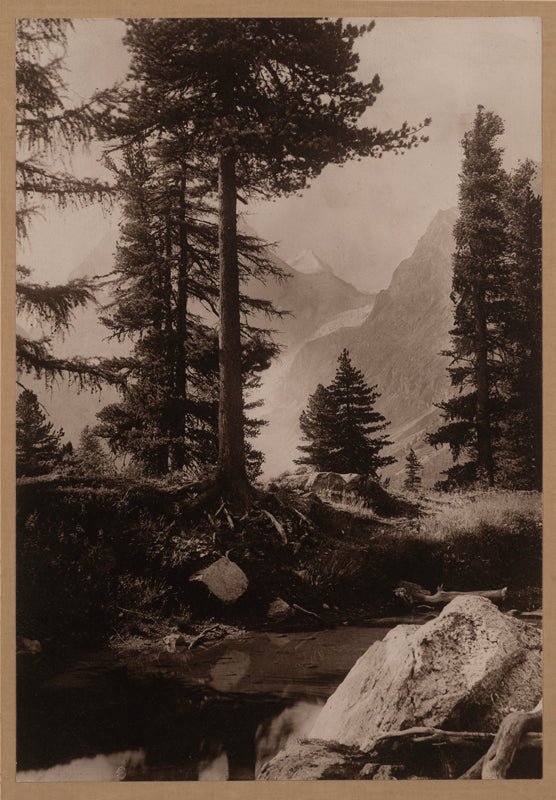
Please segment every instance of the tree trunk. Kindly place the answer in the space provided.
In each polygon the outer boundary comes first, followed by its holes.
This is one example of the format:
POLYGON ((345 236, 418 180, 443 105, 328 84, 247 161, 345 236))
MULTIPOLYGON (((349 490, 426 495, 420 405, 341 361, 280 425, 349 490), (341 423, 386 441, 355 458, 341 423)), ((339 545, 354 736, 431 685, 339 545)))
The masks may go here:
POLYGON ((487 358, 488 354, 487 329, 485 315, 484 300, 480 295, 480 290, 475 287, 473 297, 476 357, 475 372, 477 395, 476 428, 477 436, 478 467, 485 471, 489 486, 494 486, 494 464, 492 448, 489 406, 489 382, 487 358))
POLYGON ((238 508, 248 506, 249 487, 246 470, 243 416, 239 284, 239 276, 237 252, 236 179, 234 153, 224 149, 219 156, 219 184, 218 189, 219 211, 220 316, 219 347, 220 388, 219 405, 219 448, 218 467, 219 477, 230 500, 238 508))
POLYGON ((175 369, 175 386, 177 405, 175 415, 173 435, 175 439, 172 451, 173 468, 179 470, 183 468, 185 460, 185 449, 184 445, 185 429, 185 407, 187 387, 186 376, 187 363, 186 352, 187 320, 188 285, 189 258, 185 212, 185 176, 181 177, 179 191, 179 212, 178 216, 179 236, 179 251, 176 308, 176 346, 175 369))

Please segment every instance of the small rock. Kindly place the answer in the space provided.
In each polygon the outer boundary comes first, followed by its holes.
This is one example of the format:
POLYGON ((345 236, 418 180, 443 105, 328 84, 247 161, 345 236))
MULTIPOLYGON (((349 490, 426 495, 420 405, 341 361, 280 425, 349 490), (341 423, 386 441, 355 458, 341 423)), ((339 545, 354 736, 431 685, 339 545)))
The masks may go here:
POLYGON ((182 635, 177 633, 173 633, 164 637, 163 640, 164 645, 167 652, 175 652, 177 646, 178 640, 183 639, 182 635))
POLYGON ((330 610, 330 606, 327 603, 323 603, 322 606, 323 609, 326 610, 330 610))
POLYGON ((293 614, 293 610, 289 604, 281 598, 278 597, 270 603, 267 613, 267 618, 273 622, 279 622, 285 620, 293 614))
POLYGON ((244 594, 248 587, 249 581, 243 570, 235 563, 231 561, 227 556, 223 556, 214 563, 190 577, 189 581, 196 581, 204 583, 210 592, 225 604, 231 604, 235 602, 244 594))
POLYGON ((41 644, 39 640, 35 640, 24 637, 18 636, 16 640, 17 653, 21 654, 25 654, 36 655, 42 653, 42 648, 41 644))

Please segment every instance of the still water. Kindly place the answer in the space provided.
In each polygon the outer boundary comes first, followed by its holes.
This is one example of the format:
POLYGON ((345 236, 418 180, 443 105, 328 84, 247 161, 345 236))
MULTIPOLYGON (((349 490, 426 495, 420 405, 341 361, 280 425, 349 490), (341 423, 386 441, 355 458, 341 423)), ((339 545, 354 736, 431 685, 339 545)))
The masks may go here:
POLYGON ((388 628, 345 627, 336 629, 299 633, 251 633, 187 651, 154 655, 137 654, 121 656, 107 651, 85 655, 63 671, 38 683, 23 677, 18 684, 18 781, 225 780, 252 780, 260 767, 291 740, 306 735, 322 705, 369 646, 386 635, 388 628))

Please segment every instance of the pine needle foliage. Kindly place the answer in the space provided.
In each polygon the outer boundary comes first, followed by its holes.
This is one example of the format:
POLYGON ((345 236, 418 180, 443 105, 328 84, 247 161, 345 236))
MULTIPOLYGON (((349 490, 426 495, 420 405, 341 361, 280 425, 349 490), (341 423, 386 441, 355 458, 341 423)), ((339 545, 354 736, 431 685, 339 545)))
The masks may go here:
MULTIPOLYGON (((112 109, 113 93, 108 90, 96 92, 89 100, 72 106, 68 99, 68 87, 63 78, 64 60, 70 21, 63 19, 18 19, 16 34, 16 130, 18 153, 16 163, 16 231, 19 244, 27 238, 33 218, 49 203, 55 208, 78 207, 94 202, 109 200, 113 191, 112 187, 95 178, 77 178, 72 172, 69 157, 77 146, 87 147, 94 137, 103 137, 112 109)), ((53 333, 62 333, 68 330, 74 311, 94 300, 93 284, 81 280, 53 286, 37 284, 31 280, 31 268, 18 264, 16 279, 17 310, 50 328, 53 333)), ((38 341, 22 335, 17 337, 17 366, 20 374, 31 373, 43 376, 48 383, 61 376, 76 380, 81 387, 86 382, 96 387, 101 379, 101 370, 84 359, 57 359, 52 354, 50 337, 44 336, 38 341)))
POLYGON ((47 416, 41 408, 37 396, 31 390, 25 389, 19 395, 16 404, 16 473, 18 477, 27 476, 34 476, 48 473, 56 466, 61 459, 60 443, 63 436, 63 430, 55 431, 52 422, 48 421, 47 416))
POLYGON ((376 385, 370 386, 366 383, 362 372, 353 366, 348 351, 344 349, 338 359, 338 367, 332 384, 325 389, 321 384, 309 399, 308 407, 301 415, 300 422, 303 438, 309 442, 298 447, 305 455, 295 463, 310 464, 318 470, 342 473, 356 473, 377 476, 377 470, 389 464, 395 463, 395 457, 380 455, 381 449, 392 444, 387 435, 382 433, 389 424, 381 413, 373 407, 380 396, 376 385))

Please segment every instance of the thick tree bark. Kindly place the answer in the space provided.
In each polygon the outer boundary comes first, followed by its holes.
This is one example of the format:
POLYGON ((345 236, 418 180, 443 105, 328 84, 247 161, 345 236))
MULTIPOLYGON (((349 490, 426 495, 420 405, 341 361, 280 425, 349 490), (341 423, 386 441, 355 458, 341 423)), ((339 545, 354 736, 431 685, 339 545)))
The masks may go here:
POLYGON ((488 355, 488 347, 484 300, 480 295, 481 290, 475 287, 473 299, 475 334, 476 359, 475 370, 477 397, 476 424, 478 460, 478 467, 484 469, 489 485, 494 487, 494 462, 492 449, 491 430, 489 408, 489 380, 487 359, 488 355))
POLYGON ((175 369, 175 389, 180 410, 176 410, 173 433, 176 440, 173 446, 173 468, 179 470, 183 468, 185 460, 185 450, 183 441, 185 434, 185 405, 187 389, 186 374, 187 365, 186 350, 188 285, 189 258, 185 212, 185 192, 186 188, 185 177, 181 177, 180 184, 178 224, 179 228, 179 249, 176 310, 176 346, 175 369))
POLYGON ((219 184, 218 188, 219 210, 220 317, 219 346, 220 390, 219 405, 219 449, 218 466, 219 478, 232 503, 237 507, 244 507, 248 505, 249 488, 246 470, 243 417, 239 283, 237 248, 236 179, 234 153, 224 149, 219 156, 219 184))

